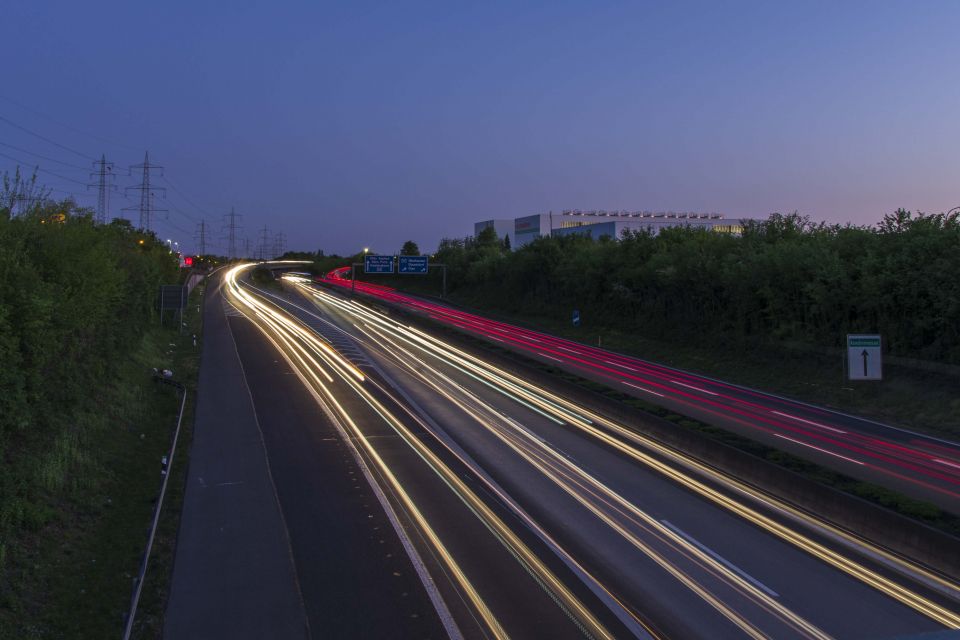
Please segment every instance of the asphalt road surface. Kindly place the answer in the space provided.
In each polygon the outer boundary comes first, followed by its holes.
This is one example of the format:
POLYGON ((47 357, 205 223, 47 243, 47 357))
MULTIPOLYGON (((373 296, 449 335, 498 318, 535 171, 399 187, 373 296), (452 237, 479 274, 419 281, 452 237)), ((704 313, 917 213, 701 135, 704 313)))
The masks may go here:
MULTIPOLYGON (((479 337, 538 360, 610 386, 619 391, 710 424, 720 426, 852 476, 880 484, 960 514, 960 444, 751 389, 494 320, 375 284, 356 282, 356 291, 364 296, 383 301, 479 337)), ((323 280, 326 284, 344 289, 352 288, 346 269, 334 270, 323 280)))
POLYGON ((172 639, 447 637, 446 631, 404 547, 337 432, 311 396, 268 341, 246 319, 224 301, 219 281, 209 284, 204 303, 204 341, 190 466, 163 637, 172 639))
MULTIPOLYGON (((429 577, 418 576, 445 631, 470 637, 674 637, 678 638, 791 637, 897 638, 960 626, 957 585, 929 571, 843 536, 729 480, 721 479, 585 407, 550 392, 549 386, 498 368, 441 340, 339 296, 312 290, 303 282, 287 281, 286 292, 264 291, 243 283, 243 268, 228 275, 228 297, 250 321, 235 333, 255 397, 276 414, 290 392, 276 380, 298 381, 337 431, 408 536, 407 557, 429 577)), ((276 426, 263 430, 308 612, 313 598, 297 551, 296 512, 313 498, 337 499, 309 480, 309 463, 302 464, 303 474, 281 481, 270 450, 291 449, 278 460, 315 459, 309 442, 297 434, 304 426, 282 427, 289 419, 277 418, 276 426)), ((369 612, 397 596, 364 600, 369 612)), ((308 417, 313 410, 306 401, 298 412, 308 417)))

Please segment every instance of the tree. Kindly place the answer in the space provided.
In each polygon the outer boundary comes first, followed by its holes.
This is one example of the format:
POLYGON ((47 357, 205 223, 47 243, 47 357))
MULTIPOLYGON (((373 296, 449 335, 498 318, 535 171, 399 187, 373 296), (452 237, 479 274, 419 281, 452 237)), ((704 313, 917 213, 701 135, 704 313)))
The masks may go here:
POLYGON ((495 230, 493 227, 487 227, 483 229, 475 236, 474 241, 475 246, 482 247, 491 247, 499 244, 499 240, 495 230))
POLYGON ((657 235, 642 231, 626 233, 620 238, 593 239, 581 235, 543 237, 511 252, 491 227, 470 238, 442 240, 436 260, 446 264, 452 292, 474 305, 514 313, 566 316, 571 305, 598 322, 653 337, 673 338, 677 327, 693 321, 703 328, 695 336, 685 332, 683 339, 749 345, 782 341, 840 347, 844 333, 881 332, 891 354, 949 363, 960 363, 960 265, 960 217, 958 213, 930 215, 898 209, 874 228, 819 224, 797 213, 772 215, 766 220, 746 223, 742 236, 683 227, 667 228, 657 235))
POLYGON ((413 240, 407 240, 403 245, 400 251, 400 255, 409 256, 420 256, 420 251, 418 246, 413 240))
POLYGON ((38 184, 36 169, 29 178, 22 174, 18 165, 12 177, 8 172, 4 172, 0 185, 0 213, 7 217, 12 217, 14 212, 18 207, 22 214, 33 208, 46 202, 50 195, 50 190, 38 184))

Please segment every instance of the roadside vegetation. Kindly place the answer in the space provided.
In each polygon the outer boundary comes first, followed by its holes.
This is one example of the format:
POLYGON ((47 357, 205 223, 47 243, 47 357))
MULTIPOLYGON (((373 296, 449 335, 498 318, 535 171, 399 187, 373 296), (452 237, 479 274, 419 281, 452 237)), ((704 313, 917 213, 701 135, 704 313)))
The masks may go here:
POLYGON ((0 470, 0 638, 119 637, 161 479, 161 456, 167 452, 180 404, 174 388, 153 381, 153 367, 172 369, 176 377, 191 385, 197 366, 191 333, 180 333, 167 312, 167 326, 161 326, 156 306, 159 285, 179 282, 178 261, 154 235, 135 230, 125 221, 97 225, 91 213, 71 201, 53 202, 39 193, 32 206, 22 213, 14 196, 25 192, 17 175, 0 192, 0 470))
MULTIPOLYGON (((902 209, 884 217, 876 227, 815 224, 804 216, 774 214, 763 222, 748 224, 741 237, 680 227, 663 230, 657 237, 637 232, 595 241, 583 236, 544 237, 513 252, 489 228, 474 238, 442 240, 431 262, 447 264, 449 299, 494 317, 539 328, 577 340, 703 373, 952 437, 960 436, 960 277, 960 216, 913 214, 902 209), (843 347, 846 333, 878 333, 883 335, 887 374, 885 381, 852 384, 844 380, 843 347), (581 325, 573 328, 570 318, 573 310, 580 310, 581 325)), ((431 295, 439 295, 439 272, 426 277, 369 277, 371 281, 431 295)), ((358 259, 328 257, 316 262, 318 272, 358 259)))

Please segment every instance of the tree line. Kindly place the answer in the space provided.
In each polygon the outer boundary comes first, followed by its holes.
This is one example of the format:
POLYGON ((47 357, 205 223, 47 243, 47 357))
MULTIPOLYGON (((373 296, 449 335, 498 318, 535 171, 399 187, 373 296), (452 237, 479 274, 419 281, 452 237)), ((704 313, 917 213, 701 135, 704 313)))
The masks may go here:
POLYGON ((605 326, 666 339, 739 345, 787 341, 818 346, 843 346, 845 333, 881 333, 889 353, 960 365, 960 221, 957 214, 914 214, 901 208, 873 227, 814 223, 806 216, 773 214, 767 220, 747 223, 741 236, 684 227, 667 228, 655 236, 644 232, 626 232, 622 237, 593 240, 585 236, 544 237, 513 251, 490 228, 472 238, 442 240, 433 260, 447 264, 450 294, 466 303, 507 313, 568 318, 574 308, 580 311, 585 325, 605 326))

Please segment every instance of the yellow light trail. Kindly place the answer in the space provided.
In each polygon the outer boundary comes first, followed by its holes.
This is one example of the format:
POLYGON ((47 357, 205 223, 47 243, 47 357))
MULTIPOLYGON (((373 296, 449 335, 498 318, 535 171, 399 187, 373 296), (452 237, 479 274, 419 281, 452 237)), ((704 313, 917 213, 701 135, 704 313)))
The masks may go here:
POLYGON ((320 349, 321 358, 334 366, 341 380, 345 382, 400 435, 500 541, 554 596, 593 638, 613 638, 596 618, 554 574, 473 491, 399 420, 363 387, 364 375, 326 344, 316 340, 310 330, 290 320, 244 291, 236 281, 237 275, 250 265, 240 265, 227 273, 228 292, 249 311, 248 318, 261 320, 270 330, 257 324, 303 380, 319 402, 334 409, 339 419, 349 427, 355 441, 359 442, 437 555, 447 567, 470 602, 494 637, 507 638, 506 632, 400 482, 340 402, 314 371, 319 366, 296 340, 302 340, 320 349), (285 345, 286 350, 271 336, 271 332, 285 345))
POLYGON ((729 476, 723 475, 691 458, 664 446, 624 426, 549 392, 419 330, 401 325, 389 317, 353 301, 344 301, 325 293, 308 289, 313 296, 346 312, 363 318, 393 332, 410 345, 417 345, 441 361, 458 365, 487 380, 509 397, 516 395, 550 413, 558 405, 564 409, 563 419, 601 441, 767 531, 949 628, 960 628, 960 615, 768 517, 632 446, 631 442, 672 459, 755 500, 769 504, 812 526, 821 528, 888 561, 906 571, 957 592, 958 586, 940 576, 822 521, 816 519, 729 476), (595 426, 599 425, 619 436, 615 437, 595 426), (570 413, 581 415, 583 419, 571 417, 570 413))
POLYGON ((399 351, 395 361, 418 364, 410 370, 437 392, 466 413, 587 509, 750 636, 763 639, 766 634, 724 603, 721 598, 697 584, 696 580, 646 543, 610 515, 610 511, 627 518, 630 524, 639 526, 722 580, 728 581, 746 597, 807 637, 825 639, 829 636, 776 601, 739 575, 650 516, 589 474, 585 472, 513 420, 498 414, 495 409, 411 352, 401 347, 387 334, 367 325, 367 329, 377 334, 371 336, 382 349, 389 350, 387 344, 399 351), (468 399, 473 405, 484 408, 486 416, 459 399, 458 395, 468 399), (497 420, 510 426, 511 433, 496 427, 497 420), (451 394, 440 383, 458 390, 451 394), (515 434, 521 434, 522 440, 516 439, 515 434))

